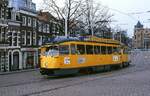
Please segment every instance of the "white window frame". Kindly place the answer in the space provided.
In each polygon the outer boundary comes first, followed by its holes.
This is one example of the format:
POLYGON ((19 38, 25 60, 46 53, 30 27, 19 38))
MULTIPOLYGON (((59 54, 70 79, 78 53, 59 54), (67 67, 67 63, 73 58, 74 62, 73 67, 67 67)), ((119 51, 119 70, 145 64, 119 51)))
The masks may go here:
POLYGON ((25 38, 21 40, 23 40, 23 41, 22 45, 26 45, 26 31, 24 30, 22 31, 23 35, 22 37, 25 38), (23 36, 24 36, 25 37, 23 37, 23 36))
POLYGON ((36 31, 33 31, 33 45, 36 45, 36 31))
POLYGON ((32 18, 30 17, 28 17, 28 26, 31 26, 32 24, 32 18))
POLYGON ((22 25, 26 26, 26 16, 22 16, 22 25))
POLYGON ((51 33, 50 32, 49 24, 47 24, 46 28, 47 26, 47 33, 51 33))
POLYGON ((33 22, 33 27, 36 28, 37 24, 36 23, 36 19, 34 17, 33 22))
POLYGON ((41 32, 42 30, 42 24, 39 20, 38 25, 38 31, 41 32))
POLYGON ((43 27, 43 33, 47 33, 47 30, 46 32, 47 28, 47 24, 44 24, 43 27))

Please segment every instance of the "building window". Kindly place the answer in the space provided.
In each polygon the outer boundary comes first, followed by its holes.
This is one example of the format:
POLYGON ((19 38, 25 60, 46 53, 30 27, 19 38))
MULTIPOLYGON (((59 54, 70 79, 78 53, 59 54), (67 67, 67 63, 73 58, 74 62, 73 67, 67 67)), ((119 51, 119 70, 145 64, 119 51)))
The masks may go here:
POLYGON ((50 31, 49 26, 49 24, 47 24, 47 33, 51 33, 48 31, 50 31))
POLYGON ((1 41, 5 41, 5 31, 4 33, 5 28, 2 28, 1 31, 1 41))
POLYGON ((39 36, 38 40, 38 44, 41 45, 42 45, 42 38, 44 37, 40 36, 39 36))
POLYGON ((28 26, 31 26, 31 21, 32 21, 30 17, 28 17, 28 26))
POLYGON ((30 32, 30 41, 29 45, 32 45, 32 32, 30 32))
POLYGON ((39 20, 38 25, 38 31, 41 32, 42 30, 42 24, 39 20))
POLYGON ((4 13, 4 8, 1 8, 0 12, 1 10, 0 14, 2 19, 4 19, 5 16, 4 15, 5 11, 4 13))
POLYGON ((42 36, 42 45, 45 41, 46 36, 42 36))
POLYGON ((45 23, 43 26, 43 32, 46 33, 46 27, 47 27, 45 23))
POLYGON ((20 31, 18 29, 17 32, 18 30, 17 35, 17 46, 21 45, 20 44, 20 31))
POLYGON ((52 25, 52 33, 55 33, 56 31, 56 26, 54 22, 52 25))
POLYGON ((34 31, 33 34, 33 45, 36 45, 36 31, 34 31))
POLYGON ((33 27, 36 28, 36 19, 33 19, 33 27))
POLYGON ((27 45, 31 45, 32 39, 31 41, 32 37, 32 33, 33 32, 29 31, 27 33, 27 41, 26 39, 27 45))
POLYGON ((22 25, 24 25, 25 27, 26 23, 26 17, 24 16, 22 16, 22 25))
POLYGON ((16 46, 16 31, 14 30, 12 30, 12 46, 16 46))
POLYGON ((24 29, 22 32, 22 45, 26 45, 26 31, 24 29))

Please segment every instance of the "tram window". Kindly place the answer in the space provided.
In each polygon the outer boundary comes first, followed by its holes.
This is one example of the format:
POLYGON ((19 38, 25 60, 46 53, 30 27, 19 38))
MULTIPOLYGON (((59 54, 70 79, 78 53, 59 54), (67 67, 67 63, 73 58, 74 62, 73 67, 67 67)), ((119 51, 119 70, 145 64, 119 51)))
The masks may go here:
POLYGON ((78 44, 77 46, 77 50, 79 54, 85 54, 85 45, 80 45, 78 44))
POLYGON ((100 54, 100 46, 94 46, 94 53, 96 54, 100 54))
POLYGON ((119 48, 117 47, 113 47, 113 53, 119 53, 119 48))
POLYGON ((113 47, 112 51, 113 49, 113 53, 116 53, 117 51, 117 47, 113 47))
POLYGON ((107 50, 108 54, 112 54, 112 47, 107 47, 107 50))
POLYGON ((55 56, 59 54, 58 47, 59 46, 50 46, 45 48, 47 49, 46 50, 45 55, 55 56))
POLYGON ((106 54, 106 46, 101 46, 101 52, 102 54, 106 54))
POLYGON ((123 51, 124 54, 128 54, 128 50, 125 48, 123 51))
POLYGON ((69 46, 67 45, 60 45, 59 48, 59 53, 63 55, 68 54, 69 54, 69 46))
POLYGON ((93 46, 91 45, 86 45, 86 50, 87 54, 93 54, 93 46))
POLYGON ((71 50, 71 54, 76 54, 77 52, 75 45, 76 44, 71 44, 70 48, 71 50))

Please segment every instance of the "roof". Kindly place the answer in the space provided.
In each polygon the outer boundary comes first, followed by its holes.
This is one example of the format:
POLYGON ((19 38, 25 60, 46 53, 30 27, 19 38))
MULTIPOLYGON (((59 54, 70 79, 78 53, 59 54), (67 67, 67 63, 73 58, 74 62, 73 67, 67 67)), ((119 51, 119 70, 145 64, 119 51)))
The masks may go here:
POLYGON ((143 26, 139 20, 135 26, 135 28, 143 28, 143 26))
POLYGON ((56 36, 58 37, 50 38, 43 43, 46 44, 52 44, 65 42, 72 41, 76 41, 81 42, 79 41, 86 42, 94 42, 101 43, 116 44, 120 44, 120 42, 116 40, 110 39, 99 38, 94 36, 88 36, 74 37, 70 37, 60 36, 56 36))

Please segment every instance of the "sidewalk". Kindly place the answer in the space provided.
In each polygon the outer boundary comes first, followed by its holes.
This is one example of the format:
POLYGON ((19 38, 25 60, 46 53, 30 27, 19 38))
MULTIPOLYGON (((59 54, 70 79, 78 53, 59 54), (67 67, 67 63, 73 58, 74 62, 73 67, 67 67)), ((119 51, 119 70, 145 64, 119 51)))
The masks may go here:
POLYGON ((18 73, 26 72, 35 71, 39 70, 39 68, 36 68, 32 69, 27 69, 14 71, 4 72, 0 72, 0 75, 6 75, 18 73))

